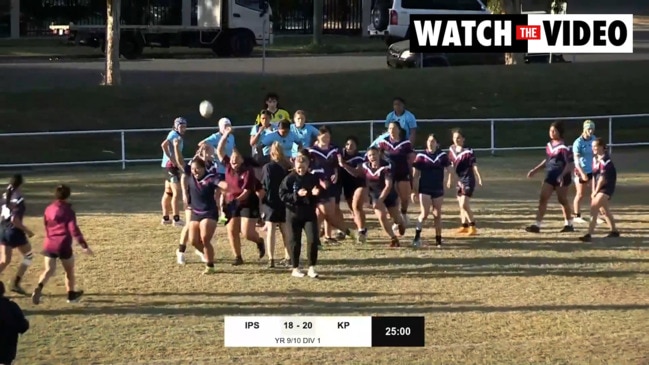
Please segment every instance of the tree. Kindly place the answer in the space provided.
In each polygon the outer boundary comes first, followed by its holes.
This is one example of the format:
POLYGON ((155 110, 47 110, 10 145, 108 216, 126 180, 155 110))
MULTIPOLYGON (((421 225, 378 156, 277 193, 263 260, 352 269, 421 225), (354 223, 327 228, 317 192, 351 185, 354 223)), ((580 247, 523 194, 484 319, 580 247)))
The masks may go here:
POLYGON ((313 14, 313 45, 321 45, 322 41, 323 25, 323 10, 324 4, 323 0, 313 0, 313 7, 314 5, 313 14))
POLYGON ((120 58, 120 31, 119 27, 120 19, 121 0, 107 0, 107 6, 106 39, 106 44, 105 48, 106 54, 106 70, 104 85, 116 86, 121 84, 120 63, 119 56, 120 58))
MULTIPOLYGON (((521 14, 521 0, 500 0, 504 3, 502 7, 505 13, 510 14, 521 14)), ((524 64, 524 54, 520 53, 505 53, 505 64, 510 65, 524 64)))

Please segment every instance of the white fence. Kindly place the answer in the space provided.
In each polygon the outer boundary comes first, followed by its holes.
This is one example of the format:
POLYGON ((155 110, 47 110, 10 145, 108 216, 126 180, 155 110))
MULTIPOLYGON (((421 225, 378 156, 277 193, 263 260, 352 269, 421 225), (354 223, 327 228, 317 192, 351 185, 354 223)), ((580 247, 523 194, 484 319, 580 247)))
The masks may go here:
MULTIPOLYGON (((420 132, 428 134, 427 130, 433 130, 426 124, 443 123, 452 123, 456 124, 469 123, 479 123, 490 124, 490 148, 475 148, 476 151, 489 151, 493 154, 500 151, 535 150, 546 148, 544 146, 496 147, 496 122, 521 122, 519 123, 562 120, 562 121, 591 119, 608 121, 608 135, 606 139, 610 148, 615 147, 649 146, 649 141, 641 142, 616 144, 613 140, 614 119, 643 118, 649 118, 649 114, 628 114, 624 115, 609 115, 572 117, 512 118, 475 119, 418 119, 418 128, 420 132)), ((128 163, 145 163, 160 162, 160 158, 142 159, 128 159, 126 151, 126 134, 134 133, 155 132, 161 132, 161 141, 164 138, 162 134, 168 132, 170 128, 158 128, 156 129, 92 130, 82 131, 27 132, 23 133, 10 133, 0 134, 0 138, 38 136, 59 136, 105 134, 119 134, 121 142, 121 155, 119 159, 108 160, 84 161, 39 162, 16 164, 0 164, 0 168, 21 167, 41 167, 110 164, 121 164, 122 169, 126 169, 128 163)), ((367 120, 365 121, 349 121, 327 122, 326 125, 368 125, 370 141, 375 139, 374 126, 383 127, 385 120, 367 120)), ((192 127, 189 131, 204 131, 215 132, 216 127, 192 127)), ((251 129, 251 125, 234 126, 235 129, 251 129)))

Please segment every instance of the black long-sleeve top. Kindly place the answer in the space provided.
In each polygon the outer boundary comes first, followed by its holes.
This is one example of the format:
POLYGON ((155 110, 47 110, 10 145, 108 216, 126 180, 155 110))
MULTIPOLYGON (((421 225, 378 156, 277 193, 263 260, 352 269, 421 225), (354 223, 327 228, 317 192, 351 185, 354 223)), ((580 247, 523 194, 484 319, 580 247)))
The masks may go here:
POLYGON ((320 181, 317 177, 310 173, 303 175, 299 175, 292 171, 290 174, 286 176, 280 185, 279 190, 279 194, 281 199, 285 204, 288 211, 303 220, 308 221, 317 219, 316 214, 317 196, 312 195, 311 191, 314 187, 318 186, 321 191, 320 181), (297 193, 300 189, 304 189, 308 192, 306 196, 300 197, 297 193))
POLYGON ((281 199, 279 191, 280 186, 283 180, 288 175, 288 170, 281 164, 274 161, 264 165, 262 173, 262 184, 263 188, 266 192, 262 203, 276 209, 281 209, 285 206, 281 199))

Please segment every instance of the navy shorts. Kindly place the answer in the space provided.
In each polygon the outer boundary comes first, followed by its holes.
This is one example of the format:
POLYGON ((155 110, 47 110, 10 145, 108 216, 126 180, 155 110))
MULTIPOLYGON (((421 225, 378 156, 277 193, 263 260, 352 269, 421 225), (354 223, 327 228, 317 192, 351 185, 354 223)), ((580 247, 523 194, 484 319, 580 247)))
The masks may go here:
POLYGON ((197 212, 193 210, 191 212, 190 221, 195 222, 199 222, 205 219, 218 220, 219 215, 218 210, 214 209, 215 210, 211 210, 204 212, 197 212))
POLYGON ((12 248, 16 248, 24 245, 29 242, 25 233, 25 232, 17 228, 1 228, 0 243, 12 248))
POLYGON ((582 180, 578 170, 575 169, 574 174, 574 179, 575 183, 583 184, 587 183, 591 181, 593 177, 593 173, 587 173, 587 180, 582 180))
POLYGON ((264 204, 262 207, 262 218, 265 222, 278 223, 286 223, 286 208, 283 206, 278 206, 274 207, 264 204))
MULTIPOLYGON (((560 176, 563 171, 551 171, 546 173, 546 176, 543 182, 550 185, 554 188, 560 187, 558 180, 560 176)), ((568 174, 563 176, 562 181, 563 179, 563 187, 566 187, 570 185, 572 181, 571 180, 571 176, 568 174)))
POLYGON ((461 196, 472 197, 475 189, 475 181, 471 180, 467 181, 468 180, 459 180, 457 184, 457 196, 461 196))
POLYGON ((339 203, 340 195, 340 190, 337 184, 330 184, 328 188, 321 191, 318 197, 317 201, 319 204, 328 202, 329 201, 336 198, 337 195, 338 197, 338 201, 339 203))
POLYGON ((219 181, 224 181, 225 179, 225 173, 217 173, 216 175, 219 181))
POLYGON ((181 170, 178 168, 174 166, 167 166, 166 169, 167 176, 166 181, 170 182, 175 184, 180 182, 181 174, 181 170))
POLYGON ((51 249, 44 249, 42 253, 44 256, 49 258, 56 259, 67 260, 72 258, 73 256, 73 252, 72 247, 69 245, 55 250, 51 249))
POLYGON ((440 190, 420 190, 420 194, 429 196, 432 199, 436 199, 444 196, 444 190, 442 189, 440 190))
MULTIPOLYGON (((398 196, 395 191, 390 192, 384 201, 385 206, 389 209, 394 207, 397 206, 398 198, 398 196)), ((371 191, 370 194, 370 198, 374 201, 378 200, 379 196, 380 196, 381 192, 375 193, 371 191)))

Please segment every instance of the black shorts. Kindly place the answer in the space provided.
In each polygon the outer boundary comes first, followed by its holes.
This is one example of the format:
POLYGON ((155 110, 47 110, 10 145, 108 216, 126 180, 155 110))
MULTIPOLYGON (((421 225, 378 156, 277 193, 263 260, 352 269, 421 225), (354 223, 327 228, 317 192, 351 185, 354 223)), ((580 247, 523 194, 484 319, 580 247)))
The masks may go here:
POLYGON ((73 256, 73 251, 71 246, 67 246, 64 248, 59 248, 58 250, 54 250, 44 249, 42 253, 44 256, 49 258, 56 259, 67 260, 72 258, 73 256))
POLYGON ((356 180, 357 181, 343 181, 342 188, 343 193, 346 200, 352 200, 355 192, 358 188, 362 188, 366 187, 364 181, 360 181, 356 180))
POLYGON ((16 248, 24 245, 29 242, 25 233, 25 232, 17 228, 1 228, 0 243, 12 248, 16 248))
POLYGON ((241 204, 236 202, 230 202, 226 208, 226 218, 240 217, 254 219, 259 219, 261 215, 259 209, 259 200, 255 193, 251 193, 250 196, 245 204, 241 204))
MULTIPOLYGON (((561 185, 559 184, 558 180, 561 175, 562 171, 551 171, 546 173, 546 176, 543 182, 550 185, 554 188, 560 187, 561 185)), ((563 185, 561 186, 565 187, 569 186, 572 183, 570 174, 569 174, 562 176, 563 185)))
MULTIPOLYGON (((392 208, 396 206, 398 201, 398 196, 396 192, 392 190, 392 192, 388 194, 384 201, 386 208, 392 208)), ((375 193, 371 191, 370 193, 370 197, 374 203, 378 199, 381 193, 382 192, 375 193)))
POLYGON ((611 199, 614 193, 615 189, 613 186, 613 188, 605 187, 604 189, 600 190, 596 193, 600 194, 599 193, 605 194, 608 196, 609 200, 611 199))
POLYGON ((406 181, 410 182, 411 180, 410 173, 406 171, 398 171, 394 173, 393 174, 392 178, 394 182, 406 182, 406 181))
POLYGON ((321 190, 320 194, 318 196, 317 202, 320 204, 326 203, 333 199, 335 199, 337 195, 338 197, 337 203, 338 202, 340 201, 340 189, 338 185, 336 184, 330 184, 328 188, 323 190, 321 190))
POLYGON ((591 181, 593 177, 593 173, 587 173, 587 180, 582 180, 580 175, 577 169, 575 169, 574 174, 574 179, 575 183, 584 184, 585 184, 591 181))
POLYGON ((195 222, 199 222, 205 219, 218 220, 219 216, 218 210, 217 209, 213 209, 205 212, 197 212, 193 210, 191 212, 190 221, 195 222))
POLYGON ((432 199, 436 199, 444 196, 444 190, 442 189, 438 190, 420 190, 420 194, 429 196, 432 199))
POLYGON ((216 175, 218 180, 220 181, 224 181, 225 179, 225 173, 217 173, 216 175))
POLYGON ((272 207, 264 204, 262 207, 262 218, 265 222, 278 223, 286 223, 286 208, 283 206, 272 207))
POLYGON ((174 166, 168 166, 167 168, 166 166, 166 171, 167 175, 166 180, 167 181, 171 183, 178 183, 180 182, 181 174, 181 170, 178 168, 174 166))
POLYGON ((473 180, 459 180, 457 184, 457 196, 461 196, 472 197, 475 189, 475 181, 473 180))

